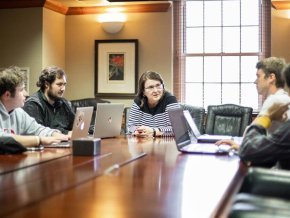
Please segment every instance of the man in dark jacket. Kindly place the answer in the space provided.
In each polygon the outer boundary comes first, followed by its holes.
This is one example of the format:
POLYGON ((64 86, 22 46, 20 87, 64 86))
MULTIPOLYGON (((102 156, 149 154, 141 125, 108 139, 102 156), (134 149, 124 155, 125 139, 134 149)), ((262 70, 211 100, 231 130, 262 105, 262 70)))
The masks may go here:
POLYGON ((67 83, 66 79, 66 75, 64 71, 57 67, 54 66, 43 69, 36 85, 41 89, 28 98, 23 108, 29 115, 35 118, 38 123, 48 127, 60 130, 64 134, 70 134, 71 129, 72 130, 74 118, 74 113, 71 107, 71 103, 62 97, 64 96, 65 88, 67 83))
MULTIPOLYGON (((252 125, 248 128, 244 136, 243 142, 240 146, 239 153, 240 158, 249 165, 270 167, 278 165, 278 167, 285 169, 290 169, 290 120, 286 113, 289 109, 290 102, 281 103, 275 104, 268 109, 266 114, 262 116, 257 117, 254 121, 252 125), (288 120, 282 124, 274 131, 270 134, 266 134, 267 130, 271 125, 273 121, 284 121, 288 120)), ((290 64, 283 70, 283 75, 286 83, 285 88, 290 95, 290 64)))

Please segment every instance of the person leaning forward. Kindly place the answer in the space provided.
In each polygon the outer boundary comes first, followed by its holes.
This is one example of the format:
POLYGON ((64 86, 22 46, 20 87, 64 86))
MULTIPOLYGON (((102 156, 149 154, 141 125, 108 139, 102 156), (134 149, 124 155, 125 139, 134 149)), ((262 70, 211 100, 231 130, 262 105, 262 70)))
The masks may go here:
POLYGON ((65 89, 67 83, 66 76, 65 72, 59 67, 52 66, 43 69, 39 77, 39 79, 36 85, 41 88, 39 90, 27 99, 23 108, 30 116, 34 117, 39 124, 52 128, 60 130, 64 134, 71 134, 75 114, 74 113, 71 106, 71 103, 64 98, 63 97, 65 89))
POLYGON ((33 146, 37 146, 41 144, 46 145, 54 143, 58 143, 63 140, 68 140, 69 136, 63 134, 58 130, 49 128, 41 125, 37 123, 35 119, 29 116, 22 108, 24 104, 26 97, 27 93, 25 89, 25 83, 26 79, 24 73, 18 67, 12 66, 0 72, 0 137, 11 137, 21 144, 27 147, 33 146))

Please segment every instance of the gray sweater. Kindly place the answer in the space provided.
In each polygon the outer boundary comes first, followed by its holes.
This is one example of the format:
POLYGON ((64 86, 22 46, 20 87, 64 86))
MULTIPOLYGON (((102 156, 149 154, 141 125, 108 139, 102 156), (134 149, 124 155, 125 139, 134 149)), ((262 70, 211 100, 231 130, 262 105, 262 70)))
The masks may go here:
POLYGON ((12 111, 13 112, 8 113, 8 112, 0 100, 0 136, 10 136, 11 134, 22 135, 30 135, 47 136, 51 136, 53 132, 57 131, 58 130, 48 128, 41 125, 36 122, 34 118, 30 117, 22 108, 17 108, 12 111))

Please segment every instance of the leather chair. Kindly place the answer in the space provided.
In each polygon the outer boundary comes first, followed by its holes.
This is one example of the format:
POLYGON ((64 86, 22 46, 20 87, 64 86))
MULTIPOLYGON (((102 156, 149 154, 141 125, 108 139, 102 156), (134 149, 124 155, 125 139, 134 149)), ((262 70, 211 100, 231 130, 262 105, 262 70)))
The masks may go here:
POLYGON ((123 131, 126 135, 129 131, 128 130, 128 124, 130 109, 130 107, 125 107, 124 110, 124 124, 122 126, 122 133, 123 131))
POLYGON ((97 103, 110 103, 110 101, 105 100, 98 98, 85 98, 81 99, 71 100, 72 108, 74 112, 76 112, 76 108, 79 107, 84 107, 93 106, 94 108, 91 123, 91 125, 94 125, 96 113, 97 103))
POLYGON ((208 134, 221 135, 242 136, 246 128, 252 121, 252 115, 253 109, 250 107, 245 107, 233 104, 224 104, 220 105, 210 105, 208 106, 206 123, 205 128, 205 133, 208 134))
POLYGON ((251 167, 242 184, 241 188, 239 192, 235 197, 230 211, 229 218, 258 218, 277 217, 281 218, 286 217, 290 217, 290 172, 285 170, 281 170, 260 168, 255 168, 251 167))
POLYGON ((180 106, 184 109, 182 110, 187 110, 189 111, 197 126, 201 134, 205 133, 204 132, 204 127, 205 113, 205 109, 203 107, 195 106, 183 103, 180 103, 180 106))

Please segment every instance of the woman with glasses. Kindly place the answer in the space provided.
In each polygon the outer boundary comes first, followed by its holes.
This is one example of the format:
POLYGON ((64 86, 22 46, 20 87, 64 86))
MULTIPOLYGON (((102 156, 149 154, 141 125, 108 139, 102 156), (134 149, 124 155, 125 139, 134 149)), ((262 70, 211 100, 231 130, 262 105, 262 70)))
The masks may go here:
POLYGON ((129 133, 138 137, 143 137, 172 136, 173 134, 172 129, 168 113, 168 109, 180 107, 175 96, 165 90, 163 79, 159 73, 151 71, 147 71, 140 76, 139 83, 138 92, 130 110, 128 124, 128 131, 129 133))

